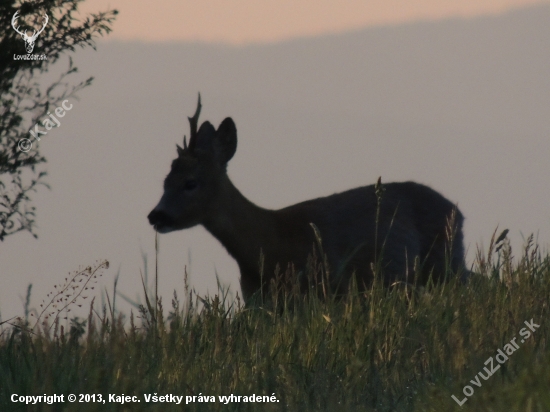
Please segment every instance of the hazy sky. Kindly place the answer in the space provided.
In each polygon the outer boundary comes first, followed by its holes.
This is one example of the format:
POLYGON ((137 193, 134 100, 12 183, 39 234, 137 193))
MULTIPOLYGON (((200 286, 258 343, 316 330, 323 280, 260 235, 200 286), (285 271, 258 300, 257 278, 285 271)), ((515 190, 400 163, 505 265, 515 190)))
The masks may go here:
MULTIPOLYGON (((459 205, 466 218, 464 230, 469 264, 480 241, 486 245, 496 226, 509 229, 516 253, 523 240, 521 234, 539 233, 542 245, 548 247, 550 237, 548 174, 550 167, 550 5, 517 8, 542 1, 361 1, 349 0, 173 1, 154 2, 88 0, 83 4, 92 11, 118 7, 120 13, 108 40, 98 42, 98 52, 78 49, 73 56, 81 77, 96 76, 92 86, 80 92, 60 126, 39 142, 52 190, 40 189, 33 197, 39 239, 21 232, 0 243, 0 312, 2 319, 23 313, 21 299, 29 283, 34 284, 33 303, 35 307, 69 272, 107 258, 112 264, 99 287, 111 290, 115 275, 120 270, 119 290, 135 298, 141 288, 142 250, 149 258, 149 270, 154 253, 154 232, 145 218, 162 195, 162 182, 189 126, 186 117, 194 112, 198 90, 204 99, 201 119, 217 124, 228 115, 236 121, 239 139, 237 153, 228 166, 229 176, 246 197, 261 206, 274 209, 374 182, 381 175, 383 182, 413 180, 429 185, 459 205)), ((175 288, 181 295, 184 266, 190 269, 192 286, 202 293, 216 291, 216 271, 223 283, 238 291, 238 267, 216 240, 200 227, 160 236, 160 290, 167 308, 175 288)))
POLYGON ((111 39, 137 39, 145 41, 165 41, 170 40, 220 42, 236 44, 255 42, 270 42, 291 38, 341 32, 376 25, 396 24, 416 20, 431 20, 457 16, 466 17, 503 12, 511 8, 548 2, 539 0, 388 0, 181 0, 166 0, 154 2, 142 0, 87 0, 83 5, 83 10, 94 11, 116 8, 121 13, 117 20, 111 39))

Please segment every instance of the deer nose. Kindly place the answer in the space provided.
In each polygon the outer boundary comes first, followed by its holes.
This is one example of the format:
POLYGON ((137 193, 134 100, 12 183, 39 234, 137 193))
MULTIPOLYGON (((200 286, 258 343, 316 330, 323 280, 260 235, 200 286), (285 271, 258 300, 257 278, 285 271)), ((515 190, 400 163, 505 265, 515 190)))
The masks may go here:
POLYGON ((155 209, 154 209, 149 213, 148 217, 149 223, 154 226, 164 226, 169 225, 172 223, 172 219, 163 211, 155 209))

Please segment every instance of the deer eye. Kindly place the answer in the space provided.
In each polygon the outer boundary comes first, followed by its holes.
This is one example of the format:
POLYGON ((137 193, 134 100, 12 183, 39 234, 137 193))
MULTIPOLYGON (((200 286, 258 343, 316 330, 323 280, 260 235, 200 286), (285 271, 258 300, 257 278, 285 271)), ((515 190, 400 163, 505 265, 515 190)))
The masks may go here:
POLYGON ((195 180, 189 180, 185 182, 184 186, 184 190, 190 191, 196 189, 198 185, 197 181, 195 180))

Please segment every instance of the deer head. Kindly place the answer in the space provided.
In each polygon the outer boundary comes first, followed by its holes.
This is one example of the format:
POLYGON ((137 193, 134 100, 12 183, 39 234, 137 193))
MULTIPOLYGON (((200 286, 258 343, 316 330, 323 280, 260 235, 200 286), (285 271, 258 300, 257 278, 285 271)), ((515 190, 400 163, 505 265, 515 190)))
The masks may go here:
POLYGON ((213 213, 217 205, 216 199, 227 179, 226 168, 228 162, 233 156, 236 150, 237 142, 236 126, 231 118, 224 119, 217 130, 206 120, 198 129, 198 120, 201 109, 201 103, 199 94, 197 108, 193 117, 189 118, 190 128, 190 135, 189 144, 184 136, 183 148, 177 145, 178 157, 172 162, 171 169, 164 182, 164 193, 158 204, 148 215, 148 219, 158 232, 163 233, 189 228, 202 223, 213 213))
POLYGON ((16 22, 19 17, 19 10, 14 15, 12 19, 12 26, 17 33, 21 35, 26 44, 25 43, 26 50, 28 54, 32 53, 37 37, 42 33, 47 24, 49 20, 47 14, 44 15, 44 22, 42 27, 37 33, 35 29, 31 36, 28 36, 26 31, 23 32, 19 30, 20 25, 16 27, 16 22))

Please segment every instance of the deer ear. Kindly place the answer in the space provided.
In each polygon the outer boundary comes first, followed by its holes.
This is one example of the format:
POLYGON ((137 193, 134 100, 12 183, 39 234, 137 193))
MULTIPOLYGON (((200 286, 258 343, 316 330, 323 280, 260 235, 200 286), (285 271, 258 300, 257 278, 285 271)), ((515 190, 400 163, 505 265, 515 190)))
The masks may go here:
POLYGON ((200 126, 198 131, 195 136, 190 139, 189 146, 193 152, 195 148, 202 152, 209 153, 213 151, 213 145, 216 135, 216 131, 210 122, 206 121, 200 126))
POLYGON ((220 160, 225 164, 232 158, 236 151, 237 143, 237 132, 235 124, 232 119, 229 117, 224 119, 218 128, 216 132, 215 147, 216 153, 220 160))

